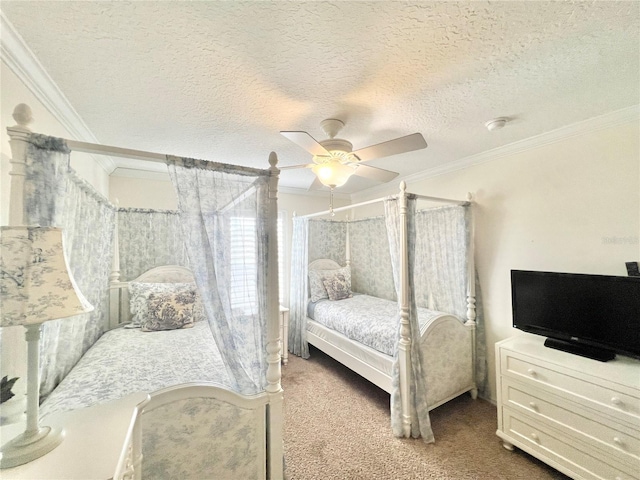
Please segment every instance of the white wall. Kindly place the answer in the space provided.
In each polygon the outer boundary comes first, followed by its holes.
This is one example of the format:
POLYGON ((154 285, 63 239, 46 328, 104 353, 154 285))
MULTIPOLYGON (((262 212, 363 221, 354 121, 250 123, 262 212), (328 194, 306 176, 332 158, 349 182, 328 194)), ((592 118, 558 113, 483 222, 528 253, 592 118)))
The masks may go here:
MULTIPOLYGON (((619 275, 626 275, 624 261, 640 261, 640 166, 639 125, 637 121, 620 126, 577 136, 458 171, 408 184, 408 190, 419 194, 464 199, 467 192, 475 192, 477 204, 476 215, 476 256, 485 309, 491 394, 495 401, 495 370, 494 343, 519 332, 511 328, 510 269, 517 269, 619 275)), ((388 191, 368 196, 372 198, 396 192, 394 185, 388 191)), ((366 201, 368 195, 359 195, 356 201, 366 201)))
MULTIPOLYGON (((10 188, 10 175, 9 177, 11 152, 6 128, 15 125, 12 115, 14 107, 20 103, 27 103, 33 111, 34 122, 30 126, 32 131, 48 135, 65 138, 72 138, 70 133, 66 129, 45 107, 8 67, 2 62, 0 66, 0 166, 0 224, 4 225, 8 223, 10 188)), ((71 153, 71 165, 78 173, 82 177, 90 183, 101 193, 107 197, 108 191, 109 178, 105 170, 94 161, 92 157, 85 154, 71 153)))

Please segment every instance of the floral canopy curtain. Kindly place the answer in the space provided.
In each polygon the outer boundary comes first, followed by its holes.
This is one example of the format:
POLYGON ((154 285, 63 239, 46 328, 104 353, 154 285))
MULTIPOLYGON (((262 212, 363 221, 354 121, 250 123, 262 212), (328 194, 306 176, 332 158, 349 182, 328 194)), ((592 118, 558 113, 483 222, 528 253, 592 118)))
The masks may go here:
MULTIPOLYGON (((427 442, 434 442, 434 436, 432 431, 427 402, 427 387, 425 377, 423 373, 423 362, 422 353, 419 342, 412 340, 410 353, 411 359, 411 370, 409 392, 411 431, 411 436, 415 438, 421 437, 427 442)), ((416 260, 416 239, 415 218, 416 200, 408 197, 406 218, 407 224, 408 284, 409 316, 410 334, 412 339, 420 339, 420 333, 414 289, 414 267, 416 260)), ((396 199, 391 198, 384 201, 385 215, 393 274, 399 305, 401 301, 401 230, 402 226, 399 205, 396 199)), ((403 437, 400 383, 399 351, 400 330, 399 328, 394 349, 392 369, 391 414, 391 425, 395 436, 403 437)), ((400 317, 398 313, 398 325, 400 325, 400 317)))
POLYGON ((309 358, 309 350, 306 338, 306 326, 308 291, 308 282, 307 269, 309 261, 309 218, 294 217, 293 221, 290 294, 290 320, 288 338, 288 343, 290 352, 303 358, 309 358))
POLYGON ((30 225, 55 226, 63 229, 65 248, 71 272, 80 290, 94 307, 94 311, 63 320, 44 323, 40 350, 41 397, 48 395, 102 333, 105 318, 108 314, 108 302, 109 276, 112 264, 115 214, 115 208, 90 185, 78 177, 69 166, 69 151, 64 140, 37 134, 31 134, 28 145, 25 184, 25 218, 30 225))
POLYGON ((234 390, 243 394, 253 394, 264 390, 266 383, 267 267, 267 261, 278 261, 268 258, 268 242, 278 240, 267 237, 269 171, 252 169, 169 156, 167 160, 170 176, 177 194, 181 226, 189 260, 213 335, 217 344, 234 390), (239 237, 246 240, 238 242, 239 237), (249 237, 255 241, 246 241, 249 237))

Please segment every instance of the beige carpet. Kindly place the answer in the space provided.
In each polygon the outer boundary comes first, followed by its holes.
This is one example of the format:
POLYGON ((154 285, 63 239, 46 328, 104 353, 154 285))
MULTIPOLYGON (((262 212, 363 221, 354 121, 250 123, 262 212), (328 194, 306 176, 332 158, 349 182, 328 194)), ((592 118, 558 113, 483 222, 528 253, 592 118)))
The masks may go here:
POLYGON ((495 406, 480 399, 474 401, 466 394, 432 411, 431 417, 436 443, 426 444, 420 440, 394 438, 389 427, 389 395, 314 348, 308 361, 289 355, 289 365, 283 368, 283 387, 285 391, 285 417, 284 442, 287 480, 340 479, 564 479, 568 478, 521 451, 510 452, 504 449, 495 433, 497 423, 495 406))

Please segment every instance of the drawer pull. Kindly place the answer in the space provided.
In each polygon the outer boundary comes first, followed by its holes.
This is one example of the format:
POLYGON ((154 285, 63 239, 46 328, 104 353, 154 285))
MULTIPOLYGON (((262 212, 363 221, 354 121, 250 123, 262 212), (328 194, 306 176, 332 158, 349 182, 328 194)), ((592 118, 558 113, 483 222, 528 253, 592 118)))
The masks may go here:
POLYGON ((538 405, 534 402, 530 402, 529 405, 532 410, 537 411, 538 411, 538 405))
POLYGON ((620 398, 616 397, 612 397, 611 399, 611 403, 617 406, 622 406, 623 404, 622 400, 620 398))
POLYGON ((535 433, 533 433, 530 435, 532 439, 536 442, 539 442, 539 436, 535 433))
POLYGON ((537 376, 537 372, 534 369, 530 368, 527 371, 527 372, 530 376, 535 377, 537 376))
POLYGON ((624 442, 618 437, 613 437, 613 442, 619 446, 623 446, 624 442))

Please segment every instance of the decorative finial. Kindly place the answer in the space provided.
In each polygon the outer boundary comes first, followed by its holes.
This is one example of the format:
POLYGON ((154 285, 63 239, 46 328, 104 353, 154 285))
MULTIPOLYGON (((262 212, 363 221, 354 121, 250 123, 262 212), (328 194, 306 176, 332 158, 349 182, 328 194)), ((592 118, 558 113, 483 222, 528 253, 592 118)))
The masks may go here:
POLYGON ((29 130, 28 125, 33 122, 33 116, 31 108, 26 104, 22 103, 17 105, 14 109, 12 116, 15 121, 19 127, 29 130))
POLYGON ((470 192, 468 192, 466 198, 468 202, 472 202, 473 200, 473 194, 470 192))
POLYGON ((269 155, 269 163, 271 166, 271 167, 275 168, 278 162, 277 154, 275 152, 271 152, 269 155))
POLYGON ((401 181, 400 185, 400 189, 403 194, 406 190, 407 186, 405 181, 401 181))

